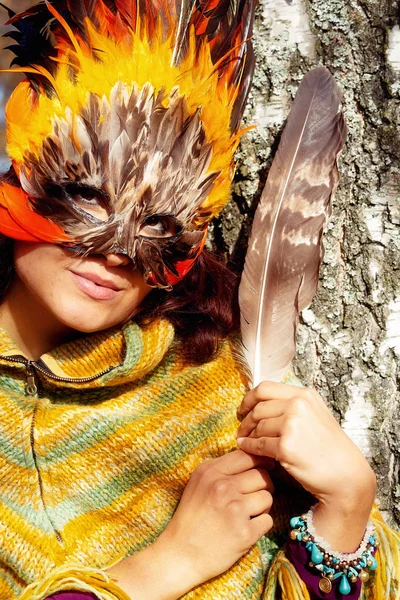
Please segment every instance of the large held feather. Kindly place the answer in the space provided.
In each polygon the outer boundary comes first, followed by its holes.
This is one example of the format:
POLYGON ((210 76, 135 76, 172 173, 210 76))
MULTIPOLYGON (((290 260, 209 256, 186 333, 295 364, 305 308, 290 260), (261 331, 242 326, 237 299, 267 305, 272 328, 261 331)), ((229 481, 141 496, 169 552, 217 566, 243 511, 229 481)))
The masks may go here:
POLYGON ((305 76, 298 91, 255 216, 239 292, 242 336, 246 357, 252 372, 254 386, 264 380, 280 380, 295 354, 295 336, 299 312, 309 305, 316 291, 320 264, 323 256, 322 233, 331 211, 331 196, 338 183, 337 156, 344 143, 346 129, 343 116, 339 109, 342 96, 339 88, 326 68, 318 67, 305 76))

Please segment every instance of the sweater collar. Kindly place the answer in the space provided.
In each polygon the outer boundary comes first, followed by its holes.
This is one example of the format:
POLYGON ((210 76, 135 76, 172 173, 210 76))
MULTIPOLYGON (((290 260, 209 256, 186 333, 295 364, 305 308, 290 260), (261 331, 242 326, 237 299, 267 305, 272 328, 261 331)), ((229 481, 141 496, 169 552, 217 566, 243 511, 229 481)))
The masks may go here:
POLYGON ((121 328, 114 328, 85 336, 64 344, 41 356, 38 361, 28 361, 8 335, 6 331, 0 328, 0 363, 17 368, 26 368, 27 362, 46 381, 59 387, 98 387, 118 385, 142 378, 149 373, 161 362, 172 343, 174 336, 173 326, 167 320, 159 319, 142 328, 136 322, 131 322, 121 328))

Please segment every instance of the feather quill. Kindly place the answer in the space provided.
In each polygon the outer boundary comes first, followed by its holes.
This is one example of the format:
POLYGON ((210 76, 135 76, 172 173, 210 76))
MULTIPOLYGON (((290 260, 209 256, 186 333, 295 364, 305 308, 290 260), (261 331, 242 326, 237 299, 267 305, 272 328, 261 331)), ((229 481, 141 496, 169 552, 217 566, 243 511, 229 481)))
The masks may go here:
POLYGON ((246 358, 251 369, 254 386, 264 380, 280 380, 295 354, 295 335, 299 312, 309 305, 316 291, 320 264, 323 256, 322 233, 331 211, 331 196, 338 183, 337 156, 344 143, 346 129, 343 116, 339 109, 342 96, 339 88, 326 68, 318 67, 305 76, 298 91, 255 216, 239 292, 242 335, 246 358))
POLYGON ((182 0, 180 7, 179 21, 173 55, 172 58, 172 64, 178 64, 187 49, 187 35, 190 25, 191 18, 193 10, 195 6, 195 0, 182 0))

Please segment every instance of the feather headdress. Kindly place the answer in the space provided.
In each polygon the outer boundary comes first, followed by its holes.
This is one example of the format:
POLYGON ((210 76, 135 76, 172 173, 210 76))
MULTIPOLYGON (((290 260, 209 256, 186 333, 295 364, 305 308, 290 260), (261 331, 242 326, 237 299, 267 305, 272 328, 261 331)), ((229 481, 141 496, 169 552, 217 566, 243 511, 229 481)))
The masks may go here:
POLYGON ((254 68, 251 39, 254 10, 254 0, 113 0, 55 0, 43 2, 24 12, 10 15, 10 23, 17 29, 9 35, 17 42, 10 47, 16 55, 13 70, 25 73, 28 79, 18 85, 8 103, 6 111, 8 151, 25 196, 10 185, 0 188, 0 232, 8 236, 65 243, 66 239, 86 252, 124 252, 130 256, 149 282, 167 288, 188 269, 204 243, 206 224, 228 202, 233 156, 242 132, 239 127, 254 68), (88 207, 94 203, 104 209, 100 219, 98 211, 88 207), (36 213, 36 221, 31 220, 32 211, 36 213))
POLYGON ((346 133, 343 115, 338 109, 343 95, 327 69, 318 67, 305 76, 299 88, 255 216, 239 292, 242 335, 246 357, 252 373, 254 386, 267 379, 280 380, 294 356, 296 327, 300 311, 310 304, 317 288, 319 268, 323 253, 322 232, 331 211, 331 196, 338 183, 337 156, 343 145, 346 133))

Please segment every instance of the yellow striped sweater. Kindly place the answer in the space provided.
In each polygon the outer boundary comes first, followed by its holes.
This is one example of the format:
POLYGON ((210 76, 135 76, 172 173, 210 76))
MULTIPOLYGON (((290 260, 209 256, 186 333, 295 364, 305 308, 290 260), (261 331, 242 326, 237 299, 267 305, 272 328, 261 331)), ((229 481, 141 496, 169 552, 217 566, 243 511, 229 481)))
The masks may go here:
MULTIPOLYGON (((172 325, 161 319, 142 330, 136 323, 81 338, 60 347, 33 363, 25 359, 4 331, 0 331, 0 600, 41 600, 52 592, 72 588, 94 591, 101 599, 125 599, 126 595, 103 572, 108 566, 153 542, 169 522, 191 473, 205 459, 223 454, 235 447, 234 434, 237 426, 235 412, 246 388, 246 381, 233 355, 230 342, 225 342, 216 359, 199 367, 182 361, 172 325)), ((306 589, 278 548, 279 534, 262 540, 227 572, 190 592, 184 597, 218 600, 275 598, 278 584, 286 588, 284 599, 309 598, 306 589)), ((295 511, 277 502, 279 517, 295 511)), ((277 518, 278 530, 284 521, 277 518)))

